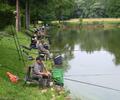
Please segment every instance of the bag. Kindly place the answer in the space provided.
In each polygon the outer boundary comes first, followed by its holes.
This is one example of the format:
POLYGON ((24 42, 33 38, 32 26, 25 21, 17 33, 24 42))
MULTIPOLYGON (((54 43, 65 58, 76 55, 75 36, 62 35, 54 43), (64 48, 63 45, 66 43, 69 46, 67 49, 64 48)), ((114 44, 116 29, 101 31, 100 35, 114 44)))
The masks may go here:
POLYGON ((52 71, 52 78, 56 85, 61 85, 62 87, 64 83, 63 76, 63 70, 58 68, 54 68, 52 71))
POLYGON ((7 74, 9 78, 12 83, 17 83, 18 81, 18 77, 9 72, 5 73, 7 74))

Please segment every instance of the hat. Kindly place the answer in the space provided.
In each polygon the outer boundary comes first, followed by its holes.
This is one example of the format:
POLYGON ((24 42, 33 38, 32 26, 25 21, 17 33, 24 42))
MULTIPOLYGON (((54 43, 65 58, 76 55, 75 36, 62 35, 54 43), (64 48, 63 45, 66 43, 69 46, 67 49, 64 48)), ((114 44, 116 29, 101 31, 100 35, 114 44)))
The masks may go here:
POLYGON ((38 56, 37 58, 36 56, 36 60, 42 60, 40 61, 44 60, 42 58, 38 56))

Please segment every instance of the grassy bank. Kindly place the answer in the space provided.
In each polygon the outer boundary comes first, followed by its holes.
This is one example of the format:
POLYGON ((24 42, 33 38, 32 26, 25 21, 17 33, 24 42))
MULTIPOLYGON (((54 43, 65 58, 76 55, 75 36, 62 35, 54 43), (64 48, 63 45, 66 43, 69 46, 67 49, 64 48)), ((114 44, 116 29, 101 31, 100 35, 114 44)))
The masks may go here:
MULTIPOLYGON (((87 19, 84 18, 82 19, 83 23, 90 22, 88 23, 97 22, 95 21, 99 22, 103 22, 107 23, 114 22, 120 22, 120 18, 85 18, 87 19)), ((65 22, 69 22, 76 23, 80 21, 80 19, 70 19, 72 20, 68 20, 65 22)))
POLYGON ((78 28, 87 29, 94 29, 98 28, 107 29, 116 28, 120 28, 120 18, 92 18, 86 19, 82 18, 84 19, 73 19, 62 21, 60 23, 57 21, 53 21, 52 23, 57 26, 60 27, 64 28, 64 29, 68 28, 67 29, 72 27, 74 29, 78 28))
MULTIPOLYGON (((120 27, 120 18, 85 18, 87 19, 83 18, 84 19, 76 18, 78 19, 73 19, 62 21, 60 22, 62 23, 68 25, 99 25, 108 26, 109 25, 111 27, 116 26, 120 27)), ((59 23, 58 21, 53 21, 52 23, 56 24, 59 23)))
MULTIPOLYGON (((43 93, 42 90, 43 89, 39 89, 37 84, 33 85, 24 86, 24 81, 23 81, 25 74, 24 74, 26 71, 26 67, 29 63, 30 65, 31 61, 28 61, 26 57, 24 56, 26 64, 26 65, 25 67, 22 61, 22 60, 19 59, 19 56, 17 51, 15 45, 13 37, 9 36, 7 37, 3 37, 0 41, 0 100, 65 100, 65 93, 64 93, 61 95, 58 94, 55 89, 51 88, 49 88, 46 90, 48 91, 43 93), (20 81, 16 84, 11 83, 6 74, 7 70, 8 71, 20 77, 22 80, 20 81)), ((30 39, 23 34, 19 32, 18 37, 20 41, 20 44, 25 44, 23 45, 29 46, 30 39)), ((50 64, 49 62, 48 64, 50 64)))

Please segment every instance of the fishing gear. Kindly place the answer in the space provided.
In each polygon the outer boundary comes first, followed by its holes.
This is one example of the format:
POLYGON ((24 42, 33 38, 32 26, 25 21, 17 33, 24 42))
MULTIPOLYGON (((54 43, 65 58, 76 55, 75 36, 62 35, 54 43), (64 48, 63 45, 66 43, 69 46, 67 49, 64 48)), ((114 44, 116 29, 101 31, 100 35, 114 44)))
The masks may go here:
POLYGON ((120 92, 120 90, 118 89, 116 89, 109 87, 104 86, 91 83, 82 81, 76 80, 69 78, 63 78, 66 80, 75 82, 84 84, 94 86, 107 89, 112 90, 119 92, 120 92))
POLYGON ((31 35, 28 29, 26 32, 25 30, 25 33, 27 36, 32 38, 32 33, 31 35))
POLYGON ((19 58, 19 61, 21 59, 21 55, 19 51, 18 45, 15 37, 15 33, 13 27, 11 25, 11 31, 14 41, 18 54, 19 58))
MULTIPOLYGON (((6 66, 8 65, 4 65, 0 64, 0 69, 6 69, 14 71, 18 73, 20 72, 12 68, 8 67, 6 66)), ((22 75, 26 74, 22 72, 21 72, 22 75)))
POLYGON ((11 26, 11 28, 12 34, 14 39, 15 45, 16 46, 19 57, 20 60, 21 58, 25 67, 26 65, 26 63, 25 63, 23 55, 21 50, 20 43, 18 39, 18 37, 15 31, 13 26, 11 26))
POLYGON ((33 49, 28 47, 27 46, 21 45, 20 45, 22 48, 29 50, 33 49))
POLYGON ((65 77, 72 77, 73 76, 78 77, 76 76, 80 77, 79 76, 85 77, 94 76, 103 76, 116 75, 120 75, 120 74, 71 74, 69 75, 65 75, 65 77))

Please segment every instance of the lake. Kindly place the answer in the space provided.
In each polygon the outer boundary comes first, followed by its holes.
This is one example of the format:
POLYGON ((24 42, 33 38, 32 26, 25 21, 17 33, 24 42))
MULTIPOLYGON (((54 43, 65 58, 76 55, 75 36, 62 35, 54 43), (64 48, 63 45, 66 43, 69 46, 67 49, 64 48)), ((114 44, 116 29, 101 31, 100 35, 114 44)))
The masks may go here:
POLYGON ((120 29, 116 28, 109 29, 99 28, 89 28, 83 29, 76 27, 70 27, 68 28, 61 29, 57 28, 53 28, 51 32, 51 46, 54 51, 54 55, 61 54, 64 58, 64 68, 65 72, 64 73, 64 77, 66 78, 64 81, 66 90, 69 90, 72 98, 72 100, 120 100, 120 42, 119 44, 120 38, 120 29), (69 78, 71 80, 65 80, 69 78), (103 86, 101 87, 98 86, 103 86))

